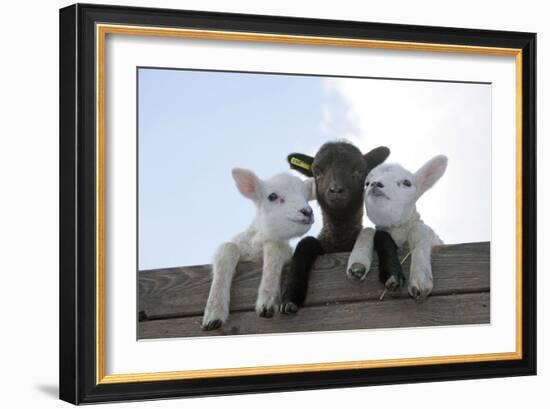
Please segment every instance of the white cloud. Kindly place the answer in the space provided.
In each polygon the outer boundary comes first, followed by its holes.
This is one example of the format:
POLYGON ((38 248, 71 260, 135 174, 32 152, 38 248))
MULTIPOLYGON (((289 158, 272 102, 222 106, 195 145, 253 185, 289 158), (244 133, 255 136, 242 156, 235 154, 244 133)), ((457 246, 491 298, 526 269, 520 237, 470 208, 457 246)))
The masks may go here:
POLYGON ((355 144, 364 152, 380 145, 387 145, 393 151, 388 161, 397 162, 414 171, 436 154, 445 154, 450 158, 447 172, 434 188, 419 200, 418 207, 424 220, 432 226, 446 243, 453 243, 490 240, 491 148, 491 85, 390 80, 329 78, 324 83, 325 101, 321 130, 326 136, 347 139, 355 144))

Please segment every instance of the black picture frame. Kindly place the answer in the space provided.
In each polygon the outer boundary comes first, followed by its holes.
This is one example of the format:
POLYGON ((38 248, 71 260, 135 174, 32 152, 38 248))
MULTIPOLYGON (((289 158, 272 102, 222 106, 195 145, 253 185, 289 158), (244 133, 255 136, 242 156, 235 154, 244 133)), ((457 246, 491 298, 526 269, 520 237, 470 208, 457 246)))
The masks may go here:
POLYGON ((60 399, 76 404, 115 401, 314 389, 527 375, 536 375, 536 73, 536 34, 532 33, 418 26, 222 13, 78 4, 60 9, 60 307, 60 399), (521 49, 522 55, 522 187, 522 329, 521 358, 512 360, 424 365, 312 372, 137 382, 98 383, 96 279, 97 242, 96 221, 96 154, 96 23, 105 23, 147 26, 326 37, 509 48, 521 49))

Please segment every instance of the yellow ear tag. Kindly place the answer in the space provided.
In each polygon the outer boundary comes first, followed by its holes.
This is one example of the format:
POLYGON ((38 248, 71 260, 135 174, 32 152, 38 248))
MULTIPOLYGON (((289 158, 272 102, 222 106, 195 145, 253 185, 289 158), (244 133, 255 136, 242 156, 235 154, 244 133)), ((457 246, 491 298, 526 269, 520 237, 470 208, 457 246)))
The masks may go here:
POLYGON ((306 170, 310 170, 311 166, 307 163, 297 158, 293 157, 292 157, 290 161, 291 164, 297 166, 306 170))

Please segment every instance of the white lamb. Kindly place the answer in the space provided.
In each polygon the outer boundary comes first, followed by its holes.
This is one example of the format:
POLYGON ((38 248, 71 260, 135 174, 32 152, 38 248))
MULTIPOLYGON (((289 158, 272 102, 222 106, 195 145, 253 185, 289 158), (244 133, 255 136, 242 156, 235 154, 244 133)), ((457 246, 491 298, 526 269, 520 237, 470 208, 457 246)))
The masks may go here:
MULTIPOLYGON (((433 280, 431 264, 431 251, 434 246, 442 244, 441 240, 430 227, 422 221, 416 207, 417 200, 442 177, 447 167, 447 157, 440 155, 430 160, 414 174, 397 164, 382 164, 372 170, 369 174, 366 181, 365 204, 368 218, 375 224, 376 229, 387 231, 392 237, 398 247, 408 246, 411 256, 411 263, 408 287, 409 294, 416 299, 422 299, 428 296, 433 288, 433 280)), ((357 240, 348 262, 348 272, 354 263, 360 263, 369 271, 372 259, 374 229, 367 228, 362 231, 357 240)), ((386 288, 395 288, 397 283, 386 282, 386 288)), ((388 281, 395 278, 391 275, 388 281)))
POLYGON ((267 180, 260 180, 252 171, 243 169, 233 169, 232 174, 240 193, 254 202, 257 208, 255 219, 247 229, 236 236, 229 242, 224 243, 218 248, 213 261, 213 279, 201 327, 205 330, 212 330, 218 328, 227 320, 229 313, 231 284, 238 261, 259 261, 263 259, 263 270, 255 309, 259 316, 270 319, 278 308, 280 301, 280 283, 283 266, 290 259, 292 252, 289 242, 290 239, 301 236, 309 230, 314 221, 313 212, 307 201, 314 200, 314 186, 313 179, 301 180, 297 177, 286 173, 281 173, 267 180))

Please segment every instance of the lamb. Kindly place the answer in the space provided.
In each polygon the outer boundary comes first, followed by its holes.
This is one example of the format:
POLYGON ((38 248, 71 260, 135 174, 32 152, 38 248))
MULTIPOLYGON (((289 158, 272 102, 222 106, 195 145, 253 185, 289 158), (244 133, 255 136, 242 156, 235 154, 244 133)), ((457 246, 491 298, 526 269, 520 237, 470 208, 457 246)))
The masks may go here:
MULTIPOLYGON (((295 314, 303 304, 306 297, 310 270, 315 259, 320 255, 325 253, 351 251, 358 235, 362 231, 364 187, 365 178, 371 169, 384 162, 390 152, 387 147, 378 147, 363 155, 357 147, 345 141, 324 143, 314 157, 299 153, 290 154, 287 159, 291 167, 306 176, 314 177, 316 198, 322 210, 323 218, 323 227, 317 238, 309 236, 303 239, 297 245, 291 262, 289 278, 282 297, 281 312, 285 314, 295 314)), ((350 280, 362 280, 366 275, 366 271, 356 264, 346 272, 350 280)), ((378 240, 382 243, 390 242, 391 246, 396 246, 386 232, 380 232, 376 235, 387 236, 387 240, 378 240)))
MULTIPOLYGON (((416 209, 416 201, 441 178, 447 168, 447 157, 440 155, 433 158, 426 163, 414 174, 397 164, 384 164, 377 167, 372 170, 366 180, 365 206, 369 219, 376 225, 376 229, 385 231, 389 233, 398 247, 408 246, 411 257, 411 263, 408 287, 408 291, 411 297, 421 300, 429 296, 433 288, 433 278, 431 264, 431 252, 433 247, 444 243, 433 230, 421 220, 420 215, 416 209)), ((371 264, 374 232, 372 228, 366 228, 360 234, 349 259, 348 265, 358 264, 363 266, 368 272, 371 264)), ((385 283, 387 289, 395 289, 404 281, 399 263, 394 263, 394 267, 388 271, 385 283)))
POLYGON ((256 217, 247 229, 234 237, 231 241, 220 245, 213 258, 213 278, 202 324, 203 330, 215 330, 228 320, 229 313, 231 284, 238 261, 263 261, 263 270, 255 309, 260 317, 271 318, 279 307, 280 297, 280 283, 283 266, 290 259, 292 252, 289 242, 290 239, 301 236, 309 230, 314 221, 313 212, 307 201, 314 200, 313 179, 303 181, 295 176, 283 173, 274 176, 267 180, 261 180, 250 170, 236 168, 232 170, 232 175, 241 194, 256 204, 256 217))

